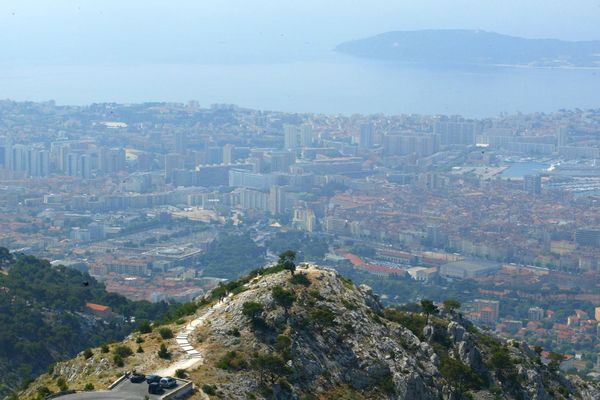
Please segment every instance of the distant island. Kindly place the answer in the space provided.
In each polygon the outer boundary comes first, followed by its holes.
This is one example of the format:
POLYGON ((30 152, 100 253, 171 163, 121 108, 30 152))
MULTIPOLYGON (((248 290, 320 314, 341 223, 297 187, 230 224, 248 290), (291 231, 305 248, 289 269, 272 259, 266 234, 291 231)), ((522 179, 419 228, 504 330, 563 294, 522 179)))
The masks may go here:
POLYGON ((600 41, 566 41, 554 39, 527 39, 478 30, 421 30, 417 31, 397 31, 384 33, 364 39, 348 41, 340 44, 334 49, 338 52, 364 58, 420 64, 451 65, 520 66, 525 67, 553 67, 562 68, 577 67, 600 68, 600 41))

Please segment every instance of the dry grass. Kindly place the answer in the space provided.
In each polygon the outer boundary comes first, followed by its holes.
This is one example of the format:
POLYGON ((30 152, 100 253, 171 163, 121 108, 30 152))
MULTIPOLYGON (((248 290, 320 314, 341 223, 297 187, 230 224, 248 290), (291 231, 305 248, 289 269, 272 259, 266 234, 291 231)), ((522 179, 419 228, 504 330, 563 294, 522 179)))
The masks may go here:
MULTIPOLYGON (((119 377, 128 371, 137 370, 148 374, 159 369, 166 367, 184 355, 175 340, 175 335, 189 322, 196 316, 190 316, 182 319, 186 322, 180 325, 176 324, 167 325, 173 332, 174 338, 166 340, 162 339, 157 329, 148 334, 140 334, 136 332, 131 334, 121 342, 110 344, 108 353, 103 353, 100 347, 92 349, 93 356, 86 360, 81 353, 71 360, 59 363, 55 367, 54 374, 46 373, 37 378, 18 398, 28 400, 38 399, 38 388, 46 387, 53 392, 60 392, 57 383, 62 376, 70 389, 81 390, 89 383, 93 385, 95 390, 104 390, 119 377), (128 346, 134 354, 123 359, 124 365, 118 368, 113 361, 114 351, 117 346, 128 346), (171 360, 160 359, 157 353, 163 342, 171 353, 171 360), (143 338, 143 343, 135 343, 138 337, 143 338), (142 347, 144 353, 137 353, 138 346, 142 347)), ((197 313, 204 313, 204 308, 197 313)))
POLYGON ((344 385, 344 386, 335 387, 318 396, 318 400, 364 400, 369 399, 359 392, 349 387, 344 385))

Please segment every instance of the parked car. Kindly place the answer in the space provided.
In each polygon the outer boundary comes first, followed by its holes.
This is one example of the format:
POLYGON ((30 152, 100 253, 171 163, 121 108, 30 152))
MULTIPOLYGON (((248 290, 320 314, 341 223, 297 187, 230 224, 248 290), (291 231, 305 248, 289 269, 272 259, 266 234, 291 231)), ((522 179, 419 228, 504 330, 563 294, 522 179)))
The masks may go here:
POLYGON ((162 378, 161 376, 155 375, 147 375, 146 377, 146 381, 148 384, 155 383, 160 383, 160 381, 162 378))
POLYGON ((140 383, 145 381, 146 380, 146 376, 144 374, 135 372, 134 374, 133 372, 129 378, 131 383, 140 383))
POLYGON ((177 385, 176 379, 172 377, 162 377, 164 378, 160 379, 160 385, 164 388, 171 388, 177 385))
POLYGON ((163 392, 163 388, 161 386, 158 382, 153 382, 148 385, 148 393, 153 394, 159 394, 163 392))

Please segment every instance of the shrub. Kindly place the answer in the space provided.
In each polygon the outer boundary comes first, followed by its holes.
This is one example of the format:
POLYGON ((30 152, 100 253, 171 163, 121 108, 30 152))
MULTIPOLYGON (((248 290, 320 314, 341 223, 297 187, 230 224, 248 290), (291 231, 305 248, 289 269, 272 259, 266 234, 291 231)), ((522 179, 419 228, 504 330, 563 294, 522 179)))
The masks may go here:
POLYGON ((379 387, 384 392, 389 395, 394 395, 396 392, 396 387, 393 380, 393 376, 390 371, 388 373, 380 378, 377 383, 377 387, 379 387))
POLYGON ((352 311, 357 309, 359 307, 354 303, 345 299, 342 299, 342 304, 348 309, 352 311))
POLYGON ((570 391, 564 386, 560 386, 558 390, 559 393, 565 398, 569 398, 570 396, 570 391))
POLYGON ((87 359, 91 358, 93 355, 93 354, 92 350, 88 348, 89 349, 85 349, 83 353, 84 358, 87 359))
POLYGON ((173 333, 171 329, 167 327, 162 327, 164 328, 160 328, 159 331, 160 336, 164 339, 170 339, 174 337, 173 333))
POLYGON ((84 391, 93 391, 94 389, 94 385, 91 383, 87 383, 84 387, 84 391))
POLYGON ((183 369, 177 369, 175 372, 175 377, 181 379, 183 379, 187 377, 187 374, 185 370, 183 369))
POLYGON ((494 348, 491 352, 489 363, 491 367, 496 371, 498 376, 501 381, 506 381, 515 380, 517 377, 517 371, 515 366, 515 362, 510 357, 508 349, 500 346, 494 348))
POLYGON ((282 271, 286 269, 281 265, 277 264, 276 265, 259 270, 257 275, 262 275, 262 276, 274 274, 282 271))
POLYGON ((149 321, 143 320, 144 321, 140 321, 140 322, 137 329, 140 333, 145 334, 152 332, 152 326, 151 326, 149 321))
POLYGON ((311 283, 306 274, 301 273, 293 275, 290 279, 290 283, 297 285, 302 285, 307 287, 311 285, 311 283))
POLYGON ((210 395, 216 395, 216 389, 217 389, 216 385, 213 385, 206 384, 202 385, 202 390, 205 394, 210 395))
POLYGON ((340 276, 340 278, 342 282, 345 287, 350 289, 354 287, 354 285, 353 281, 349 278, 342 276, 340 276))
POLYGON ((238 328, 232 328, 234 329, 230 329, 227 333, 228 334, 235 337, 239 337, 241 336, 240 332, 238 328))
POLYGON ((166 346, 164 343, 162 343, 158 352, 158 354, 159 358, 166 359, 170 359, 171 355, 166 346))
POLYGON ((243 303, 242 310, 243 315, 249 318, 254 321, 254 320, 258 319, 264 310, 264 309, 263 305, 257 302, 251 301, 243 303))
POLYGON ((101 352, 103 353, 107 353, 109 352, 109 348, 108 344, 103 344, 101 347, 101 352))
POLYGON ((40 386, 42 387, 38 387, 36 391, 37 393, 40 398, 44 398, 49 395, 52 394, 52 390, 51 392, 48 387, 44 386, 40 386))
POLYGON ((320 293, 318 290, 310 290, 308 293, 310 296, 317 300, 324 300, 324 298, 320 293))
POLYGON ((561 354, 554 352, 550 352, 548 357, 550 361, 548 364, 548 367, 553 370, 558 370, 560 366, 560 363, 564 360, 564 356, 561 354))
POLYGON ((113 350, 113 354, 121 356, 119 357, 125 358, 130 356, 134 353, 133 352, 128 346, 122 345, 118 345, 120 346, 116 346, 113 350))
POLYGON ((310 310, 307 316, 307 321, 312 324, 320 331, 321 331, 326 327, 335 325, 335 315, 333 311, 327 307, 323 306, 319 306, 310 310))
POLYGON ((442 375, 455 389, 460 394, 464 394, 465 391, 469 389, 476 389, 482 386, 482 380, 478 375, 474 373, 472 369, 460 361, 449 357, 442 357, 440 371, 442 375))
POLYGON ((276 347, 279 351, 283 351, 288 349, 291 347, 292 341, 290 337, 285 335, 278 335, 276 339, 276 347))
POLYGON ((423 341, 423 329, 426 323, 426 318, 420 315, 408 313, 391 308, 386 308, 384 311, 384 317, 389 320, 397 323, 404 326, 411 331, 418 337, 423 341))
POLYGON ((438 310, 438 307, 431 300, 427 299, 423 299, 422 301, 421 299, 421 308, 423 312, 426 316, 426 324, 428 324, 430 315, 437 314, 438 310))
POLYGON ((142 347, 140 346, 142 345, 139 345, 136 351, 138 353, 144 353, 144 351, 142 347))
POLYGON ((284 308, 285 313, 287 318, 290 308, 296 300, 296 296, 294 292, 290 290, 285 289, 280 286, 275 286, 272 290, 272 294, 273 298, 278 305, 284 308))
POLYGON ((139 344, 144 342, 144 339, 140 336, 139 335, 136 339, 136 343, 139 344))
POLYGON ((282 266, 284 270, 288 270, 293 276, 296 269, 295 260, 296 256, 295 252, 291 250, 287 250, 287 251, 282 252, 279 256, 278 264, 282 266))
POLYGON ((68 386, 64 378, 62 377, 60 377, 57 381, 57 385, 59 389, 61 392, 65 392, 68 390, 68 386))
POLYGON ((355 329, 353 325, 354 324, 349 323, 345 323, 343 327, 344 328, 344 332, 348 334, 352 334, 355 333, 355 329))
POLYGON ((460 308, 461 307, 461 303, 458 301, 454 299, 447 299, 443 301, 443 305, 444 309, 451 312, 456 310, 460 308))
POLYGON ((247 363, 240 352, 234 350, 228 352, 217 361, 216 366, 218 368, 226 370, 237 371, 247 368, 247 363))
POLYGON ((114 354, 113 359, 113 363, 118 367, 123 367, 124 365, 123 357, 118 354, 114 354))
POLYGON ((277 378, 289 373, 289 369, 286 365, 283 359, 278 356, 270 354, 255 354, 252 359, 251 364, 253 368, 259 372, 260 384, 265 384, 265 379, 269 380, 271 384, 275 383, 277 378))
POLYGON ((285 377, 281 377, 277 382, 283 391, 290 393, 293 391, 292 385, 290 383, 285 377))

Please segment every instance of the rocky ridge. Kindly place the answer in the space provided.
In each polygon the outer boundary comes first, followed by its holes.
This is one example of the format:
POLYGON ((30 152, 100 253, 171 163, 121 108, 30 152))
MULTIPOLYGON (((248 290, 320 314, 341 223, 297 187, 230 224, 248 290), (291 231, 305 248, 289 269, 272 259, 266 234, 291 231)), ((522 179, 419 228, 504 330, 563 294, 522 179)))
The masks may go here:
MULTIPOLYGON (((479 331, 456 312, 443 312, 438 317, 383 308, 377 296, 366 286, 358 287, 332 270, 310 266, 297 268, 295 274, 272 268, 228 285, 229 296, 209 297, 203 300, 207 305, 197 312, 202 314, 216 301, 224 302, 211 313, 211 317, 190 336, 190 342, 203 356, 203 362, 187 370, 188 377, 197 384, 199 391, 191 398, 256 399, 452 399, 529 399, 536 400, 577 398, 586 400, 600 399, 600 389, 593 384, 565 376, 555 368, 543 364, 536 352, 524 343, 502 341, 479 331)), ((68 371, 83 382, 85 376, 58 364, 53 380, 68 371)), ((169 342, 170 348, 177 345, 169 342)))

